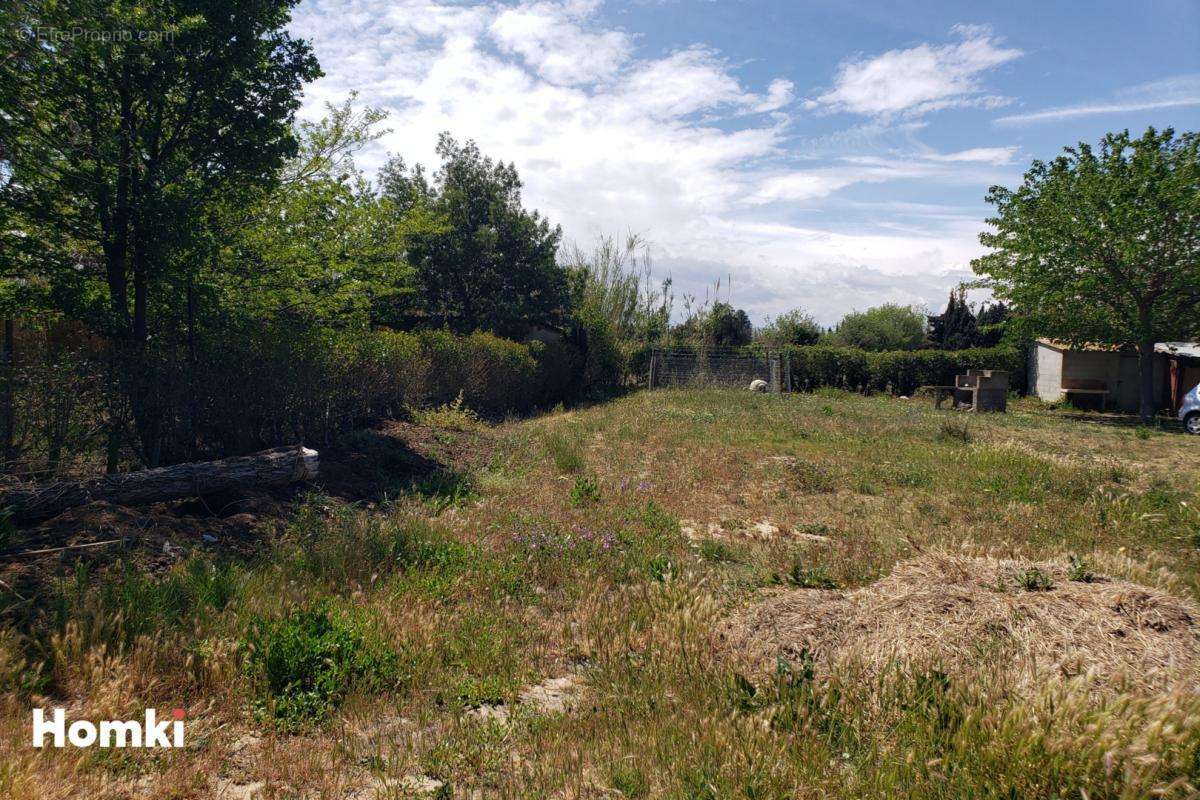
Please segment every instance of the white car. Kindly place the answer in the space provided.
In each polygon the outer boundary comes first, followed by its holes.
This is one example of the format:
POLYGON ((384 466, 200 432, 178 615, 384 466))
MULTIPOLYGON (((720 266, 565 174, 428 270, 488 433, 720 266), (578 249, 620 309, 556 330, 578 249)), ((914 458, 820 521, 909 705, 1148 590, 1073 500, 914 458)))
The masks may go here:
POLYGON ((1196 435, 1200 435, 1200 383, 1189 391, 1184 397, 1177 417, 1182 421, 1187 432, 1196 435))

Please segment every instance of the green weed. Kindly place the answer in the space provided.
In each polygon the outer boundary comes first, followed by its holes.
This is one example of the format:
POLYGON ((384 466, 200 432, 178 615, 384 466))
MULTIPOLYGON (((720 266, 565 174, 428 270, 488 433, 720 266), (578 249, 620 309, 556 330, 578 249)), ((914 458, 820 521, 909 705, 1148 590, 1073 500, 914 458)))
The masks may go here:
POLYGON ((307 608, 295 608, 279 620, 257 619, 244 638, 244 646, 249 654, 245 668, 256 689, 254 705, 257 712, 285 729, 295 730, 322 720, 353 690, 379 690, 393 688, 401 681, 399 657, 365 626, 362 620, 346 612, 332 610, 326 603, 307 608))

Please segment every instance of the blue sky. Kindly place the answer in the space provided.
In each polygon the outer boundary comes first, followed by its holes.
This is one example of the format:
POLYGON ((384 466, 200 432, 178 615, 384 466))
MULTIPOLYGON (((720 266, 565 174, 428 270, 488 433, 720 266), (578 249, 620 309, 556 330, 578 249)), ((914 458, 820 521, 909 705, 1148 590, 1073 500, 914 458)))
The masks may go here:
POLYGON ((369 176, 391 152, 436 168, 433 150, 439 130, 477 140, 486 153, 516 164, 525 181, 525 202, 564 227, 565 237, 585 247, 600 234, 641 233, 651 244, 655 274, 703 301, 719 278, 722 298, 747 309, 757 323, 798 306, 830 324, 849 311, 889 301, 940 308, 950 288, 971 276, 968 262, 982 251, 977 239, 989 210, 982 197, 992 183, 1015 186, 1031 159, 1053 157, 1063 146, 1125 128, 1140 132, 1150 125, 1200 131, 1200 2, 997 3, 741 2, 690 0, 583 0, 487 3, 422 0, 304 0, 295 13, 293 33, 311 39, 327 76, 308 88, 302 117, 314 118, 355 90, 361 102, 388 110, 387 134, 358 157, 369 176))

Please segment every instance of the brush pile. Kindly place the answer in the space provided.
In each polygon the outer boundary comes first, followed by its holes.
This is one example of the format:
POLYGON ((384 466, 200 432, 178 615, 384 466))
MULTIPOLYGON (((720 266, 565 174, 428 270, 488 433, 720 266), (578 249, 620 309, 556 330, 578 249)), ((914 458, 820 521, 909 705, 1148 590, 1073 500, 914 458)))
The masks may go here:
POLYGON ((1134 583, 1086 573, 1060 565, 929 554, 898 564, 889 577, 850 592, 800 589, 778 593, 736 614, 719 633, 720 644, 743 674, 762 676, 774 672, 780 657, 790 660, 812 657, 819 672, 851 659, 876 675, 890 663, 934 665, 952 675, 964 676, 992 666, 1012 672, 1019 685, 1032 688, 1047 680, 1086 675, 1096 687, 1153 692, 1200 680, 1200 608, 1194 603, 1134 583))

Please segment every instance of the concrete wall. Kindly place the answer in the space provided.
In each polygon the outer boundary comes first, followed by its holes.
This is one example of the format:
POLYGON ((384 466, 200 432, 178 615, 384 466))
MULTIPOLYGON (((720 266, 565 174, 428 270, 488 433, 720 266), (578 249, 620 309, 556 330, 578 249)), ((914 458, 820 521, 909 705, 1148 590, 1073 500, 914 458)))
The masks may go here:
MULTIPOLYGON (((1103 380, 1109 391, 1108 408, 1135 413, 1139 407, 1139 387, 1138 360, 1136 353, 1109 351, 1062 351, 1041 343, 1035 343, 1030 352, 1029 385, 1032 392, 1047 403, 1062 399, 1061 389, 1064 380, 1103 380)), ((1164 356, 1155 356, 1155 390, 1157 402, 1162 403, 1165 362, 1164 356)))
POLYGON ((1060 399, 1063 363, 1063 353, 1049 346, 1036 342, 1029 352, 1029 372, 1028 381, 1029 391, 1046 402, 1054 402, 1060 399))

